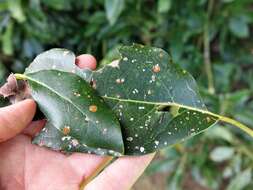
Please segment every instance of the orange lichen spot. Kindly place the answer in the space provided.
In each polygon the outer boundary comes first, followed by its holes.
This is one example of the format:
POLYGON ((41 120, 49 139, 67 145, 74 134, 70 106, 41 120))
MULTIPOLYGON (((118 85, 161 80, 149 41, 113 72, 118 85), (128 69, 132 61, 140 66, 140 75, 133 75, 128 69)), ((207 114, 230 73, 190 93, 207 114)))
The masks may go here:
POLYGON ((90 105, 89 107, 89 111, 92 112, 97 112, 97 106, 95 105, 90 105))
POLYGON ((157 73, 160 72, 161 69, 159 65, 157 63, 154 67, 153 65, 153 69, 152 67, 153 72, 157 73))
POLYGON ((64 126, 64 127, 62 131, 64 135, 68 135, 70 132, 70 127, 68 126, 64 126))

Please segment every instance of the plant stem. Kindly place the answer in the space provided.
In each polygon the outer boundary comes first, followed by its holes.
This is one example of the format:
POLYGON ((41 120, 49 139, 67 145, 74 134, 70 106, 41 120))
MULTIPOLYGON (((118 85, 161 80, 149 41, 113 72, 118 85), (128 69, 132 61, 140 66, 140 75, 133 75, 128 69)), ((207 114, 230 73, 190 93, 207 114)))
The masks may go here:
POLYGON ((237 121, 227 117, 221 116, 219 116, 219 120, 222 121, 223 121, 236 127, 240 129, 245 132, 252 137, 253 137, 253 130, 248 127, 245 125, 237 121))
POLYGON ((14 74, 14 76, 15 76, 17 80, 26 80, 27 78, 27 76, 23 74, 14 74))
POLYGON ((110 156, 109 156, 99 165, 98 166, 93 173, 82 181, 80 185, 80 190, 84 190, 85 186, 95 178, 108 164, 112 161, 114 157, 110 156))
POLYGON ((215 92, 213 76, 211 64, 210 53, 210 47, 209 30, 209 22, 211 13, 213 6, 213 0, 209 0, 208 2, 208 6, 206 22, 205 22, 203 38, 205 39, 203 41, 204 45, 204 58, 205 68, 207 76, 208 82, 208 91, 212 94, 216 93, 215 92))

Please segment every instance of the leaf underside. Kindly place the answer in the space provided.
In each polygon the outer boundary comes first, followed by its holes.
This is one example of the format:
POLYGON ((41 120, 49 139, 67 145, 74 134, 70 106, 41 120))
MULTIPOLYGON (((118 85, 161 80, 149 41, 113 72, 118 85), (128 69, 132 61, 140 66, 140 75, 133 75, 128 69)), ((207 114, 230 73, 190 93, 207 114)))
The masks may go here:
POLYGON ((69 152, 85 152, 99 154, 119 155, 124 153, 126 155, 140 155, 150 153, 174 144, 189 137, 201 132, 217 122, 219 118, 207 111, 198 91, 196 83, 192 76, 172 61, 168 53, 161 49, 138 45, 120 47, 121 60, 105 66, 97 71, 82 70, 75 66, 75 55, 69 51, 62 49, 53 49, 39 55, 26 71, 27 80, 32 91, 32 95, 48 119, 48 124, 32 142, 54 149, 69 152), (95 113, 89 111, 89 105, 96 105, 99 110, 95 113), (63 133, 65 125, 71 130, 67 135, 63 133), (90 87, 91 81, 95 90, 90 87), (88 122, 84 119, 88 117, 88 122))

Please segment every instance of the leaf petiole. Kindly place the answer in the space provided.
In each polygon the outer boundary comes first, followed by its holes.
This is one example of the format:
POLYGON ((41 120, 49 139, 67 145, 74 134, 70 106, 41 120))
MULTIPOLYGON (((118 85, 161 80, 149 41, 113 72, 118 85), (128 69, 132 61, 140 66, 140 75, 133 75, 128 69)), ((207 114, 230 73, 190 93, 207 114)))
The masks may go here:
POLYGON ((26 80, 27 78, 27 76, 23 74, 19 74, 17 73, 13 75, 15 76, 17 80, 26 80))

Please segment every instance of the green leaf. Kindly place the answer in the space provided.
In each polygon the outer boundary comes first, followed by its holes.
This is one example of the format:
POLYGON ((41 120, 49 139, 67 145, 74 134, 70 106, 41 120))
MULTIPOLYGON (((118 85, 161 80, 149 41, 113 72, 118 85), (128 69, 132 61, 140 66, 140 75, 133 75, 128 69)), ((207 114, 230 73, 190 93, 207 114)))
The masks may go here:
POLYGON ((33 141, 33 143, 49 147, 55 150, 60 150, 66 152, 85 152, 105 155, 103 154, 118 156, 122 154, 124 150, 120 127, 117 119, 112 112, 104 103, 103 99, 98 97, 90 85, 79 76, 72 73, 65 72, 54 70, 42 70, 33 72, 30 71, 24 75, 15 75, 19 78, 25 78, 28 82, 32 96, 38 104, 41 110, 45 115, 48 121, 45 127, 33 141))
POLYGON ((26 74, 37 72, 43 70, 56 70, 66 72, 73 73, 88 81, 92 80, 90 78, 91 71, 87 69, 85 70, 80 69, 80 68, 75 65, 75 54, 67 49, 54 48, 52 49, 44 52, 38 55, 25 71, 26 74))
POLYGON ((12 17, 17 20, 17 21, 21 23, 25 21, 26 19, 22 6, 22 1, 20 0, 8 0, 7 2, 8 8, 11 13, 12 17))
POLYGON ((229 28, 232 33, 236 36, 240 38, 245 38, 249 36, 249 29, 248 24, 246 19, 243 18, 245 17, 234 17, 230 19, 229 24, 229 28))
POLYGON ((111 25, 115 24, 115 23, 120 15, 124 8, 124 0, 105 0, 105 7, 107 19, 108 19, 111 25))
POLYGON ((234 179, 233 178, 227 188, 227 190, 243 190, 246 186, 250 184, 252 180, 252 176, 251 169, 247 169, 237 174, 234 179))
POLYGON ((234 149, 231 147, 219 146, 221 147, 216 147, 215 150, 214 148, 210 154, 210 158, 214 161, 217 162, 221 162, 231 159, 234 153, 234 149))
POLYGON ((159 0, 158 3, 158 12, 160 13, 164 13, 168 12, 171 8, 171 2, 172 4, 171 0, 159 0))
POLYGON ((6 29, 6 30, 2 36, 0 37, 2 41, 2 49, 4 54, 7 55, 12 55, 13 53, 13 44, 12 40, 13 36, 13 22, 10 22, 6 29))
POLYGON ((53 0, 42 0, 43 3, 49 7, 54 9, 57 10, 70 10, 71 8, 71 1, 54 0, 53 0))
POLYGON ((253 136, 253 132, 246 126, 234 120, 207 111, 198 91, 196 83, 192 76, 172 61, 170 55, 161 49, 139 45, 123 46, 120 50, 121 60, 111 63, 96 71, 84 70, 78 68, 75 64, 75 55, 70 51, 63 49, 52 49, 39 55, 26 70, 25 75, 16 74, 17 79, 27 79, 31 89, 33 98, 38 102, 40 108, 49 120, 45 129, 35 138, 34 142, 55 149, 70 152, 87 152, 101 154, 119 155, 124 153, 128 155, 140 155, 154 152, 162 148, 172 145, 201 132, 220 120, 234 125, 253 136), (65 136, 59 131, 65 131, 70 129, 86 131, 65 136), (92 113, 88 110, 89 105, 95 105, 101 112, 92 113), (72 145, 80 141, 77 148, 72 145), (83 122, 88 118, 88 123, 83 122), (77 118, 78 122, 73 122, 77 118))
POLYGON ((123 137, 125 145, 125 154, 136 155, 150 153, 178 142, 186 138, 196 134, 204 130, 216 122, 218 117, 207 112, 204 104, 199 95, 195 81, 190 74, 171 61, 170 57, 166 52, 161 49, 137 45, 131 46, 123 46, 120 50, 122 58, 120 62, 107 65, 103 68, 93 73, 92 77, 96 85, 96 89, 119 118, 122 128, 123 137))

